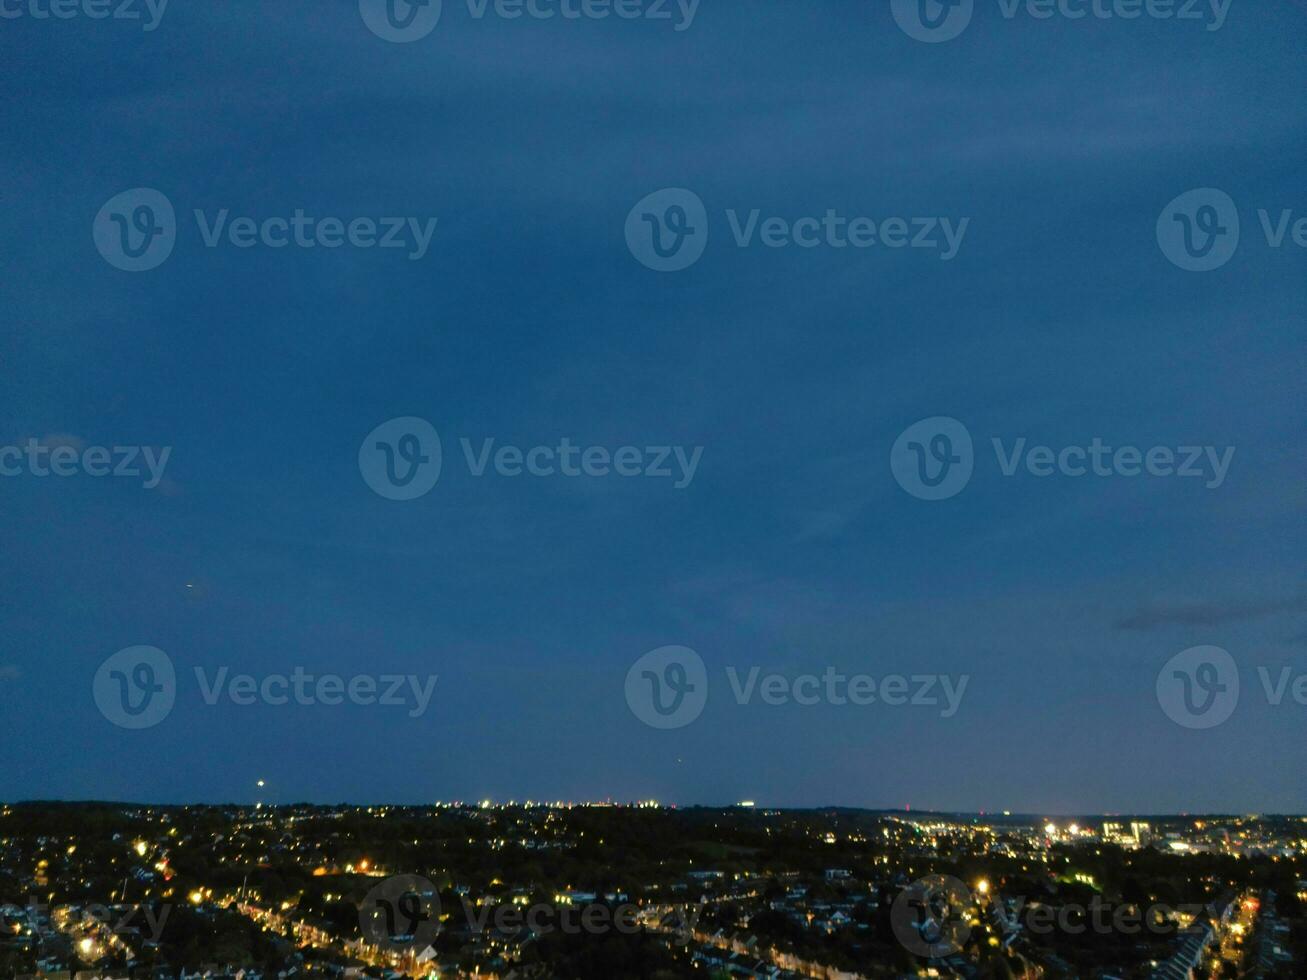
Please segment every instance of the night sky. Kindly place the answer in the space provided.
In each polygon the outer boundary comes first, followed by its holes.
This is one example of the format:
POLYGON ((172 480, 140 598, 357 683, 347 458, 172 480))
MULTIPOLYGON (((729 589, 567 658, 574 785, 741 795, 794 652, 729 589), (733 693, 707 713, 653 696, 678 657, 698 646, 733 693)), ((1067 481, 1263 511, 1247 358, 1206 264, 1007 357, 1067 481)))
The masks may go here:
POLYGON ((33 18, 24 0, 1 23, 0 446, 171 447, 162 478, 0 476, 0 798, 271 802, 600 799, 1062 812, 1307 811, 1307 705, 1269 702, 1257 671, 1307 673, 1303 436, 1307 252, 1291 230, 1307 213, 1307 6, 1294 0, 1233 0, 1224 22, 1004 16, 999 0, 979 0, 967 30, 943 44, 913 40, 880 0, 703 0, 688 25, 674 3, 668 19, 507 19, 449 0, 428 37, 392 44, 369 30, 355 0, 172 0, 159 21, 33 18), (206 704, 194 669, 264 676, 439 675, 424 713, 388 705, 206 704), (1024 439, 1033 446, 1235 447, 1223 479, 1004 473, 991 443, 1024 439), (737 704, 728 676, 966 674, 957 713, 919 705, 737 704), (558 446, 703 448, 692 478, 473 475, 461 445, 558 446), (206 245, 200 221, 238 216, 438 219, 426 250, 206 245), (921 248, 736 245, 731 222, 774 217, 969 218, 957 255, 921 248), (1158 674, 1174 655, 1200 644, 1226 649, 1238 665, 1242 698, 1227 722, 1205 730, 1176 725, 1158 703, 1158 674), (690 647, 704 660, 711 694, 699 719, 671 731, 642 724, 623 693, 628 671, 648 650, 690 647), (933 416, 959 420, 975 442, 974 475, 961 493, 935 502, 904 492, 889 462, 900 432, 933 416), (1156 231, 1168 202, 1197 187, 1223 190, 1239 209, 1241 245, 1222 268, 1193 273, 1167 260, 1156 231), (177 671, 175 707, 147 730, 113 725, 92 696, 97 669, 116 651, 143 644, 164 650, 177 671), (402 416, 428 420, 442 440, 440 482, 417 500, 386 500, 363 479, 359 449, 375 428, 402 416), (667 187, 692 190, 707 208, 703 258, 679 272, 651 270, 627 248, 626 221, 638 201, 667 187), (92 225, 114 195, 143 186, 176 207, 176 248, 156 269, 126 272, 102 258, 92 225), (1281 248, 1269 244, 1257 211, 1293 213, 1281 248))

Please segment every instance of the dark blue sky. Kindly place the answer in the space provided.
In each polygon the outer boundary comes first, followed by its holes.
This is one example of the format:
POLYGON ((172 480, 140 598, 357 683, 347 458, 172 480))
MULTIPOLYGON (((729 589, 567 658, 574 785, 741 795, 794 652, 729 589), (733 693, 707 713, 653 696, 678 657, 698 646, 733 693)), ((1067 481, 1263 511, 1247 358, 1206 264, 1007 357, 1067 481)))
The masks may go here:
POLYGON ((1256 669, 1307 671, 1307 601, 1302 587, 1305 249, 1267 245, 1256 211, 1307 217, 1307 6, 1288 0, 1235 0, 1220 31, 1187 21, 1004 18, 997 0, 979 0, 970 28, 947 44, 911 40, 881 2, 704 0, 688 30, 658 21, 475 18, 456 0, 424 40, 392 45, 371 34, 351 0, 172 2, 154 32, 118 20, 0 20, 2 208, 0 212, 0 443, 172 446, 164 482, 153 491, 130 479, 1 477, 0 798, 251 800, 297 801, 576 798, 1038 811, 1307 811, 1307 706, 1266 702, 1256 669), (416 720, 396 708, 203 704, 192 670, 440 675, 429 710, 416 720), (968 216, 966 241, 951 262, 925 250, 735 247, 725 211, 771 215, 968 216), (439 218, 428 255, 416 262, 393 250, 205 247, 191 211, 289 217, 298 208, 317 216, 439 218), (845 673, 970 675, 964 702, 951 719, 921 707, 735 704, 723 670, 819 674, 830 664, 845 673), (579 445, 704 447, 695 480, 472 477, 457 440, 552 446, 564 435, 579 445), (992 437, 1051 445, 1236 446, 1224 484, 1177 478, 1003 477, 989 444, 992 437), (628 668, 645 652, 671 643, 699 651, 713 685, 704 715, 682 730, 658 731, 635 718, 622 692, 628 668), (434 490, 407 504, 381 498, 359 476, 359 444, 376 426, 399 415, 427 418, 442 435, 445 467, 434 490), (977 442, 973 481, 950 501, 924 502, 899 489, 887 461, 901 430, 932 415, 957 417, 977 442), (167 651, 181 682, 172 714, 146 732, 115 728, 95 706, 91 680, 110 653, 142 643, 167 651), (1157 703, 1157 674, 1174 654, 1201 643, 1226 648, 1240 665, 1243 698, 1230 720, 1208 731, 1174 725, 1157 703), (676 274, 647 270, 628 252, 623 227, 635 202, 665 187, 691 188, 706 204, 711 236, 702 260, 676 274), (1157 218, 1176 195, 1204 186, 1225 190, 1239 207, 1243 237, 1235 258, 1214 273, 1183 272, 1158 249, 1157 218), (134 187, 157 188, 176 206, 179 232, 172 257, 149 273, 121 272, 97 253, 91 225, 106 200, 134 187))

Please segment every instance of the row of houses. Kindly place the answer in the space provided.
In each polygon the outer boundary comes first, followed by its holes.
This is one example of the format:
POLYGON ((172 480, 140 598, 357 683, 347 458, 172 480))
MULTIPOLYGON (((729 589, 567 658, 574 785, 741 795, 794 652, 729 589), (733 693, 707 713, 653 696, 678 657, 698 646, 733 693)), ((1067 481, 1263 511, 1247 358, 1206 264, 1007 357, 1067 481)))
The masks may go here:
POLYGON ((751 980, 783 980, 800 977, 799 974, 785 971, 762 960, 711 946, 700 946, 692 953, 692 959, 695 964, 707 969, 725 973, 729 976, 747 978, 751 980))
POLYGON ((1253 980, 1258 980, 1285 970, 1293 964, 1295 958, 1288 948, 1290 927, 1278 917, 1276 909, 1276 892, 1269 890, 1263 894, 1253 965, 1251 972, 1253 980))
POLYGON ((1198 975, 1199 969, 1209 949, 1219 939, 1219 930, 1228 924, 1234 905, 1234 895, 1227 895, 1208 907, 1185 932, 1175 953, 1153 971, 1152 980, 1194 980, 1198 975))

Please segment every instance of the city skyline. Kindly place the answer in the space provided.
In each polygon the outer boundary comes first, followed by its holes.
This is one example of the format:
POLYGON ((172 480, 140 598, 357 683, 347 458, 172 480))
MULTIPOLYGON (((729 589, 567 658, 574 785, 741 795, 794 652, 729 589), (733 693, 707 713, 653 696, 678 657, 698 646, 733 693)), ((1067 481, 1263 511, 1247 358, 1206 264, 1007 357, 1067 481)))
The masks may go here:
POLYGON ((501 807, 486 805, 439 807, 163 807, 72 804, 0 805, 0 967, 21 979, 73 980, 72 969, 95 977, 260 980, 265 976, 454 980, 458 978, 557 977, 728 980, 861 980, 935 976, 1036 980, 1051 976, 1169 980, 1232 974, 1252 980, 1288 980, 1300 960, 1307 819, 1257 817, 1124 819, 1090 824, 849 811, 780 811, 750 807, 676 810, 651 806, 501 807))

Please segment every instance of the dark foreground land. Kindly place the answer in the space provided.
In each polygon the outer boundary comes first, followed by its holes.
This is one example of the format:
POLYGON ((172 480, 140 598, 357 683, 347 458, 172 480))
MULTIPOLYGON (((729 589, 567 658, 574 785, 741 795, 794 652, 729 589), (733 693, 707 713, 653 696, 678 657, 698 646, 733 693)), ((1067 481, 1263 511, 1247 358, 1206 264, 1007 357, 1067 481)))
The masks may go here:
POLYGON ((1296 817, 992 817, 849 810, 677 809, 645 805, 450 805, 429 807, 191 806, 26 803, 0 807, 0 976, 72 977, 78 973, 145 980, 440 977, 670 978, 959 976, 964 977, 1149 977, 1192 966, 1199 977, 1299 977, 1307 975, 1304 910, 1307 893, 1307 819, 1296 817))

